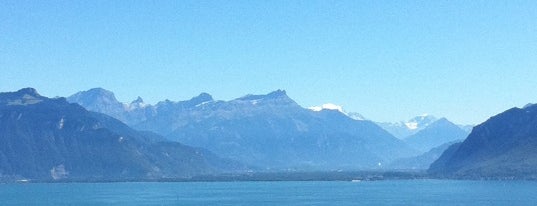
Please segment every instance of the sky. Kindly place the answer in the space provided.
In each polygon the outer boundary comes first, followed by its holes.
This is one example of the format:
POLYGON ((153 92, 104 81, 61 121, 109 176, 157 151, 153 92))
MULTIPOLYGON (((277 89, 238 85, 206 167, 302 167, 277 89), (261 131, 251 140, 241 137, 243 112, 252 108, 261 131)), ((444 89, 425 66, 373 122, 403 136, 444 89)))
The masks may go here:
POLYGON ((128 102, 141 95, 147 103, 155 103, 164 99, 185 100, 204 92, 212 94, 215 99, 228 100, 250 94, 263 94, 282 88, 301 106, 308 107, 328 103, 341 104, 346 111, 357 112, 372 120, 390 122, 405 120, 424 113, 445 117, 459 124, 477 124, 509 108, 537 101, 537 1, 365 1, 165 1, 156 0, 132 1, 48 1, 0 0, 0 91, 14 91, 24 87, 34 87, 44 96, 68 96, 78 91, 99 87, 113 91, 120 101, 128 102))

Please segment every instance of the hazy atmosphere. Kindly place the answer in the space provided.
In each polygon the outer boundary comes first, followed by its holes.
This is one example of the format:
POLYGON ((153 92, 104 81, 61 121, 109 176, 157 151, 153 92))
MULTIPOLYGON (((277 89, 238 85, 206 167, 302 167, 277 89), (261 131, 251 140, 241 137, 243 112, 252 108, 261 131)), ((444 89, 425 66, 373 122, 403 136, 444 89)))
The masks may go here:
POLYGON ((403 1, 283 1, 258 2, 252 1, 215 2, 199 1, 97 1, 81 2, 63 1, 43 2, 2 0, 0 5, 0 91, 14 91, 24 87, 38 88, 41 94, 48 96, 65 96, 95 87, 101 87, 115 92, 120 101, 129 102, 140 96, 147 102, 154 103, 165 99, 184 100, 206 91, 218 99, 229 100, 247 94, 265 94, 278 89, 285 89, 289 96, 305 107, 329 103, 340 105, 347 111, 358 112, 372 120, 390 122, 404 120, 425 113, 441 116, 462 124, 478 124, 495 114, 515 106, 522 106, 537 99, 537 93, 530 88, 537 88, 537 20, 537 1, 443 1, 425 2, 403 1))
POLYGON ((0 205, 309 205, 514 205, 537 205, 537 35, 537 1, 458 1, 352 1, 240 1, 158 1, 0 0, 0 205))

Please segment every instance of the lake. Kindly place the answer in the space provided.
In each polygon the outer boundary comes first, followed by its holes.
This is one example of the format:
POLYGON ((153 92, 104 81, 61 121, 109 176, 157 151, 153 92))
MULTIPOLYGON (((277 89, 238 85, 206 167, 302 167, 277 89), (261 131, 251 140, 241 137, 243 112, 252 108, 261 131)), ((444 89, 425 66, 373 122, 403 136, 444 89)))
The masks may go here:
POLYGON ((284 182, 172 182, 168 183, 150 182, 124 183, 42 183, 20 184, 0 184, 0 201, 2 205, 339 205, 511 205, 537 205, 537 182, 527 181, 469 181, 447 180, 386 180, 380 181, 346 182, 340 181, 284 182))

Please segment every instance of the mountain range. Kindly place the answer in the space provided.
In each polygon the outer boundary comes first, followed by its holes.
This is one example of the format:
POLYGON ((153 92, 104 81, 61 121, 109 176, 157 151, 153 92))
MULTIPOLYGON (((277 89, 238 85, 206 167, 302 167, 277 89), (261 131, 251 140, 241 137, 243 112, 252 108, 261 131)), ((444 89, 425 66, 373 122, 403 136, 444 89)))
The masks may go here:
MULTIPOLYGON (((432 115, 427 114, 419 115, 414 117, 407 121, 393 122, 375 122, 384 129, 389 132, 393 135, 398 138, 403 139, 407 138, 413 135, 426 128, 433 123, 442 118, 438 118, 432 115)), ((470 133, 474 125, 467 125, 457 124, 457 126, 468 134, 470 133)))
POLYGON ((66 98, 49 98, 41 96, 35 89, 26 88, 15 92, 0 93, 0 180, 13 179, 84 181, 123 180, 152 180, 166 178, 188 178, 199 175, 253 171, 316 171, 408 169, 419 170, 429 167, 428 171, 433 177, 468 178, 537 179, 537 121, 537 105, 529 104, 522 108, 514 108, 497 115, 468 131, 444 118, 420 116, 403 124, 413 132, 401 140, 373 122, 356 113, 346 113, 341 107, 331 104, 308 108, 301 107, 282 90, 260 95, 248 95, 228 101, 215 100, 205 92, 187 101, 174 101, 166 100, 153 105, 144 103, 140 97, 129 103, 120 103, 112 92, 99 88, 83 91, 66 98))
POLYGON ((337 108, 322 108, 314 110, 301 107, 281 89, 264 95, 248 95, 229 101, 216 101, 209 94, 203 93, 189 100, 176 102, 168 100, 160 102, 153 106, 147 105, 142 108, 137 107, 133 109, 126 104, 101 100, 115 99, 109 92, 92 89, 68 97, 69 101, 78 103, 93 111, 106 113, 119 119, 136 116, 129 113, 144 114, 138 119, 131 119, 125 122, 139 130, 153 131, 168 138, 190 146, 205 148, 221 156, 270 170, 326 170, 349 169, 376 169, 398 158, 416 155, 417 151, 408 146, 402 141, 394 137, 371 121, 352 119, 337 108), (110 111, 111 105, 124 105, 114 106, 115 110, 110 111), (107 95, 102 98, 94 93, 107 95))
POLYGON ((238 171, 247 168, 241 164, 220 158, 208 151, 165 140, 163 137, 150 132, 140 132, 132 129, 118 120, 101 113, 91 112, 76 104, 68 103, 65 98, 49 98, 39 95, 35 89, 27 88, 14 92, 0 93, 0 178, 13 177, 19 179, 26 179, 47 181, 52 180, 115 180, 175 178, 185 178, 205 174, 213 174, 226 171, 238 171))
POLYGON ((389 132, 393 135, 398 138, 403 139, 407 137, 416 133, 422 129, 426 128, 428 125, 437 120, 437 118, 431 115, 426 114, 420 115, 413 118, 407 121, 395 122, 394 123, 390 122, 375 122, 384 129, 389 132))

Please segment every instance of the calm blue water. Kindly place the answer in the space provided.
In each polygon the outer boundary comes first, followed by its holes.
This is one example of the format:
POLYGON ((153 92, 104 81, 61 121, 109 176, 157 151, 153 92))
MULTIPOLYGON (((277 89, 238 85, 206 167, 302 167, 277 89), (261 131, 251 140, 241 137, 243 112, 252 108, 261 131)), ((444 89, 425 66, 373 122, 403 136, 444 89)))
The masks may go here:
POLYGON ((339 205, 510 205, 537 205, 537 182, 523 181, 461 181, 439 180, 405 180, 401 181, 348 182, 192 182, 170 183, 78 183, 56 184, 0 184, 0 205, 6 205, 339 205))

